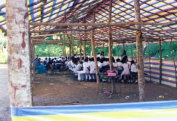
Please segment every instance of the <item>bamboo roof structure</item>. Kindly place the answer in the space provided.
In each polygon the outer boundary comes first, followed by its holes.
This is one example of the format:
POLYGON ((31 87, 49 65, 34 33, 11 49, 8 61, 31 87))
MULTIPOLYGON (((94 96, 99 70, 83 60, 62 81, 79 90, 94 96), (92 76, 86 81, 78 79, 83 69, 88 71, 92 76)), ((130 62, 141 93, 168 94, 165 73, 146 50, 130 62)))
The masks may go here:
MULTIPOLYGON (((50 34, 71 33, 75 37, 82 40, 86 40, 91 41, 88 32, 94 30, 94 34, 95 40, 102 42, 107 42, 109 37, 108 35, 109 26, 111 26, 112 32, 112 38, 113 42, 121 43, 128 42, 132 43, 136 41, 136 29, 135 25, 141 24, 141 30, 143 33, 144 40, 153 42, 158 40, 160 38, 166 39, 173 38, 177 37, 177 0, 140 0, 141 18, 142 23, 135 23, 134 0, 112 0, 111 22, 109 25, 109 6, 110 0, 27 0, 28 8, 28 14, 30 25, 30 32, 32 36, 40 36, 40 38, 45 39, 46 36, 42 36, 47 34, 52 35, 50 34), (95 24, 93 24, 93 15, 95 15, 95 24), (61 26, 62 23, 66 24, 61 26), (73 23, 73 25, 70 24, 73 23)), ((5 4, 6 0, 0 0, 0 31, 6 34, 6 8, 5 4)))

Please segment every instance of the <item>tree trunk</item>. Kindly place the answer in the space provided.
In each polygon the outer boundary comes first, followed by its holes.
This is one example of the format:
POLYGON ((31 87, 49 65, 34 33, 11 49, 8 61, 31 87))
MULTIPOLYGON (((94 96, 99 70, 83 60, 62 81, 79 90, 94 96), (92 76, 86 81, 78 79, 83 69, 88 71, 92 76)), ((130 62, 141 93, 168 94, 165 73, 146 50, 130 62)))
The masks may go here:
POLYGON ((8 73, 9 89, 10 103, 11 107, 25 107, 32 106, 31 84, 30 65, 30 55, 29 34, 29 30, 28 11, 28 7, 26 1, 27 0, 7 0, 6 5, 7 25, 8 45, 8 73))

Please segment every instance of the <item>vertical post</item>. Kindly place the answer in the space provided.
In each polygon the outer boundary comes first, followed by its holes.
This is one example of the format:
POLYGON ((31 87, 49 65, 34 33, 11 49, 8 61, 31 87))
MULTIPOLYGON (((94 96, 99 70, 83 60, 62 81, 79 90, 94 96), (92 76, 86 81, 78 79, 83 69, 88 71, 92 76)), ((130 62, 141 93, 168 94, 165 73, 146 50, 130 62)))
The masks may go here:
MULTIPOLYGON (((109 60, 110 66, 110 70, 113 70, 112 55, 112 29, 110 25, 109 28, 109 36, 108 34, 109 38, 108 40, 109 52, 109 60)), ((111 23, 112 13, 112 0, 110 0, 109 9, 109 23, 111 23)))
POLYGON ((6 6, 7 24, 8 45, 8 75, 9 87, 10 105, 13 107, 25 107, 32 106, 31 86, 30 81, 31 83, 30 68, 30 56, 29 35, 29 30, 28 11, 28 7, 26 1, 27 0, 7 0, 6 6))
POLYGON ((125 49, 125 43, 122 44, 123 50, 124 52, 125 49))
POLYGON ((160 76, 159 74, 159 82, 161 85, 162 81, 162 55, 161 42, 161 38, 159 38, 159 49, 160 59, 159 72, 160 76))
MULTIPOLYGON (((140 24, 135 26, 137 30, 136 33, 136 41, 137 53, 137 57, 138 73, 138 80, 139 96, 139 100, 142 101, 144 100, 145 96, 145 85, 144 70, 144 65, 143 50, 142 37, 141 26, 140 24)), ((135 16, 135 21, 139 23, 141 22, 140 11, 140 0, 134 0, 135 16)))
POLYGON ((80 60, 81 60, 82 48, 82 42, 80 38, 80 60))
POLYGON ((31 58, 30 62, 31 66, 30 69, 31 67, 31 81, 34 81, 35 72, 34 59, 35 55, 34 57, 35 49, 34 45, 33 40, 32 41, 29 35, 30 49, 30 55, 31 53, 30 57, 31 55, 30 59, 31 58))
POLYGON ((72 42, 73 44, 72 32, 71 30, 70 40, 71 48, 71 54, 73 57, 74 54, 73 46, 72 42))
POLYGON ((71 60, 72 52, 72 44, 71 37, 72 36, 68 35, 69 41, 69 57, 71 60))
POLYGON ((133 44, 132 43, 131 48, 131 57, 133 61, 133 46, 132 48, 133 44))
POLYGON ((60 36, 61 40, 62 39, 63 43, 63 56, 66 57, 66 51, 65 47, 65 35, 60 36), (62 37, 63 37, 64 37, 63 39, 62 37))
MULTIPOLYGON (((98 72, 99 72, 98 67, 97 59, 95 51, 95 47, 94 34, 94 30, 92 30, 91 33, 91 43, 92 53, 93 55, 96 68, 96 76, 97 84, 99 85, 100 84, 100 80, 98 72)), ((93 21, 95 24, 95 13, 93 13, 93 21)))
POLYGON ((86 39, 84 42, 84 57, 85 59, 87 55, 86 52, 86 39))
MULTIPOLYGON (((108 47, 109 51, 109 58, 110 70, 113 70, 112 53, 112 30, 111 26, 109 26, 109 30, 107 31, 109 31, 109 35, 107 36, 109 36, 108 40, 108 44, 109 48, 108 47)), ((111 23, 112 19, 111 21, 112 17, 112 0, 110 0, 109 7, 109 23, 111 23)), ((116 84, 115 86, 115 80, 113 79, 111 79, 112 87, 112 93, 116 93, 116 86, 115 88, 116 84)))
POLYGON ((176 66, 175 53, 174 46, 172 41, 172 37, 171 39, 171 46, 173 58, 174 65, 175 71, 175 75, 176 87, 177 89, 177 72, 176 74, 177 70, 176 66))
POLYGON ((87 36, 86 31, 87 27, 85 25, 85 34, 84 47, 84 57, 85 59, 87 55, 86 52, 86 40, 87 36))
POLYGON ((149 68, 150 78, 150 82, 151 80, 151 58, 150 49, 149 40, 148 42, 148 48, 149 60, 149 68))
POLYGON ((104 42, 102 45, 102 50, 104 53, 104 42))

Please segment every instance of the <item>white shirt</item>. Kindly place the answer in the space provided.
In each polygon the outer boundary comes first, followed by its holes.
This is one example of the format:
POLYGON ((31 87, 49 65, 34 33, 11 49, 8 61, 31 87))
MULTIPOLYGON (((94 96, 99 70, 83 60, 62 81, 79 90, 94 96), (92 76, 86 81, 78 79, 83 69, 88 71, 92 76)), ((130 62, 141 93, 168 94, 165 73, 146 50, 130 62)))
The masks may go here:
POLYGON ((76 65, 76 71, 80 71, 82 67, 82 63, 81 65, 80 63, 76 65))
POLYGON ((123 66, 122 65, 122 63, 121 62, 117 62, 117 67, 123 66))
POLYGON ((83 65, 83 72, 85 73, 89 73, 88 66, 89 68, 89 66, 88 62, 84 62, 83 65))
POLYGON ((103 63, 102 63, 98 61, 98 67, 101 68, 103 67, 103 63))
POLYGON ((117 67, 117 63, 114 62, 113 65, 113 67, 117 67))
POLYGON ((132 64, 131 67, 131 72, 137 72, 137 68, 135 64, 132 64))
POLYGON ((124 70, 123 71, 121 75, 129 75, 130 73, 129 69, 129 65, 127 63, 123 63, 125 64, 122 64, 124 70))
POLYGON ((109 65, 109 62, 108 61, 104 61, 103 64, 103 66, 105 66, 109 65))
POLYGON ((96 73, 96 69, 95 62, 91 61, 93 62, 89 62, 90 72, 91 73, 96 73))

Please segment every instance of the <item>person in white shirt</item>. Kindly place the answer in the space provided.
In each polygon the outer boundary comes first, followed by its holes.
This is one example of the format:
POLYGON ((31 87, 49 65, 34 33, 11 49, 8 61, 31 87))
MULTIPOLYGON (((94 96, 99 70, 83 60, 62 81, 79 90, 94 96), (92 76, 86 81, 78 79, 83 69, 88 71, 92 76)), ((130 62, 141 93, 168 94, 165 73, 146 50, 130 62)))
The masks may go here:
POLYGON ((98 62, 98 67, 100 70, 103 66, 103 59, 97 60, 98 62))
POLYGON ((87 72, 89 74, 90 73, 89 68, 88 62, 88 58, 85 58, 83 65, 83 70, 82 71, 78 71, 78 81, 80 81, 84 80, 84 73, 85 75, 85 79, 88 80, 89 79, 89 75, 88 77, 87 72))
POLYGON ((121 79, 124 77, 126 77, 126 80, 123 81, 128 81, 127 78, 128 77, 129 79, 130 75, 130 73, 129 64, 128 66, 127 62, 125 62, 122 64, 123 70, 121 74, 121 79))
POLYGON ((122 61, 121 63, 119 58, 117 59, 116 60, 117 72, 118 76, 119 74, 120 76, 123 70, 122 61))
POLYGON ((88 63, 90 71, 89 80, 95 80, 96 66, 95 65, 94 58, 90 58, 89 60, 90 60, 88 63))
POLYGON ((116 68, 117 68, 117 63, 115 61, 114 57, 112 57, 113 67, 116 68))
POLYGON ((118 67, 122 67, 122 63, 119 58, 116 60, 117 66, 118 67))
POLYGON ((137 75, 138 77, 137 71, 137 67, 133 59, 131 62, 131 69, 130 67, 132 80, 134 83, 137 83, 137 75))
POLYGON ((103 64, 104 68, 105 66, 109 66, 109 59, 108 58, 104 58, 103 64))
POLYGON ((77 64, 74 70, 74 73, 78 73, 79 70, 80 72, 83 66, 83 62, 82 61, 78 61, 80 62, 77 62, 77 64))

